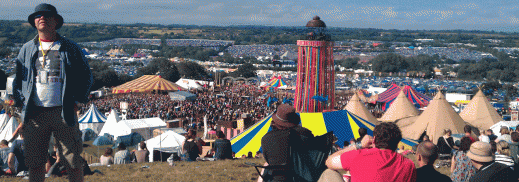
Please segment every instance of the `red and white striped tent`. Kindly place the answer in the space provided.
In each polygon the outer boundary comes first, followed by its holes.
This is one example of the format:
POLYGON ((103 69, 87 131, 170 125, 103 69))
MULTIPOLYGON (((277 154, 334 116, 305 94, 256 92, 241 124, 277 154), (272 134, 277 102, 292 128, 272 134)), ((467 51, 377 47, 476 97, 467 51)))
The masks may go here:
POLYGON ((134 80, 127 82, 112 89, 112 93, 136 93, 156 91, 177 91, 182 90, 182 88, 176 84, 165 79, 161 78, 161 76, 157 75, 144 75, 134 80))

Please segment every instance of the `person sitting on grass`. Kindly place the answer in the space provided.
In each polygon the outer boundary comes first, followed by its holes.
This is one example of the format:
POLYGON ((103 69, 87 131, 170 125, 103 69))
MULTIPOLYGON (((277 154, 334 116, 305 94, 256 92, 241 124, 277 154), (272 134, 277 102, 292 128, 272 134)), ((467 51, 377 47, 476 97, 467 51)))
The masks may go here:
POLYGON ((126 145, 124 143, 120 143, 118 146, 118 151, 114 156, 114 164, 130 164, 131 160, 130 161, 131 155, 131 153, 126 149, 126 145))
POLYGON ((231 143, 228 139, 224 138, 226 137, 224 133, 221 131, 217 131, 216 134, 218 138, 214 141, 213 149, 211 150, 215 151, 215 153, 214 158, 218 160, 232 159, 232 147, 231 143))
POLYGON ((515 175, 513 170, 508 166, 494 161, 494 157, 492 151, 490 143, 480 142, 474 142, 470 147, 470 149, 467 155, 471 160, 473 164, 477 170, 476 174, 470 178, 470 182, 504 182, 517 181, 517 177, 515 175))
POLYGON ((326 161, 326 166, 329 168, 323 172, 319 181, 325 182, 344 181, 342 175, 336 170, 343 170, 350 171, 351 177, 351 181, 364 181, 377 182, 388 181, 411 182, 416 181, 416 171, 414 163, 409 159, 395 152, 402 137, 401 131, 395 123, 381 123, 375 127, 373 132, 374 138, 366 134, 360 143, 347 148, 332 154, 326 161))
POLYGON ((518 157, 519 151, 519 134, 518 132, 514 132, 511 134, 512 142, 511 144, 510 142, 510 155, 514 160, 515 163, 519 163, 518 157))
POLYGON ((509 147, 510 149, 508 142, 502 140, 497 143, 496 144, 497 153, 495 155, 495 162, 501 163, 506 165, 512 167, 515 165, 514 159, 510 156, 510 152, 509 147))
POLYGON ((135 151, 134 154, 134 162, 140 163, 144 163, 149 162, 149 157, 150 153, 147 149, 146 147, 146 143, 143 141, 142 140, 139 144, 139 146, 140 150, 135 151))
POLYGON ((114 161, 113 152, 112 148, 106 148, 105 153, 100 157, 100 161, 101 165, 107 165, 114 164, 114 161))
POLYGON ((452 180, 447 176, 440 173, 434 169, 433 165, 438 157, 438 147, 433 143, 429 141, 424 141, 418 145, 416 153, 416 158, 418 162, 419 167, 417 170, 417 180, 415 181, 422 182, 452 182, 452 180))
POLYGON ((192 129, 190 129, 187 134, 186 139, 182 145, 182 149, 183 153, 185 156, 185 160, 188 161, 196 161, 196 160, 201 153, 201 148, 200 143, 196 142, 196 131, 192 129))
POLYGON ((451 179, 454 181, 468 181, 475 174, 476 170, 474 166, 471 162, 467 155, 467 152, 470 148, 471 143, 471 139, 470 138, 465 136, 466 137, 462 137, 460 146, 458 151, 455 152, 452 158, 451 163, 451 179))

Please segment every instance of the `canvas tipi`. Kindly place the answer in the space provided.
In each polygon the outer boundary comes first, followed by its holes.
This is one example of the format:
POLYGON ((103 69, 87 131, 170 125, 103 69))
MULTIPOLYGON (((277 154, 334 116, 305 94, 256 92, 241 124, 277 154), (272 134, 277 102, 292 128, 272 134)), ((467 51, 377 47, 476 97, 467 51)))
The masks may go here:
POLYGON ((344 109, 349 111, 354 114, 376 125, 380 123, 367 109, 360 99, 357 95, 357 93, 355 93, 347 104, 344 109))
POLYGON ((438 92, 423 113, 418 117, 414 123, 406 127, 401 128, 403 136, 404 137, 417 140, 421 137, 424 132, 428 135, 432 142, 436 144, 439 137, 443 136, 444 130, 449 128, 453 134, 462 133, 465 123, 461 117, 455 112, 451 106, 447 101, 442 93, 438 92))
POLYGON ((419 113, 415 106, 412 104, 406 96, 403 90, 402 89, 397 97, 379 120, 383 122, 393 122, 397 120, 410 117, 419 115, 419 113))
POLYGON ((103 127, 99 133, 99 136, 101 136, 105 134, 106 133, 112 135, 116 134, 113 132, 116 131, 117 131, 118 123, 120 119, 119 115, 113 108, 107 118, 105 123, 103 127))
POLYGON ((469 103, 466 108, 461 111, 459 115, 464 120, 475 127, 481 130, 482 129, 486 130, 487 129, 491 129, 489 128, 503 119, 499 115, 494 107, 490 103, 480 89, 474 97, 469 103))

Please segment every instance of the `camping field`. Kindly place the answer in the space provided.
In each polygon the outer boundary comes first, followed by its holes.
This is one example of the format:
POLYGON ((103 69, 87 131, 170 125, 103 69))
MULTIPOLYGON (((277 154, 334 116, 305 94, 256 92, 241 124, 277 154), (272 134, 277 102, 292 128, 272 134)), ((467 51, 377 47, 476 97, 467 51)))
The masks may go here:
MULTIPOLYGON (((175 162, 175 166, 170 166, 165 162, 159 162, 140 164, 112 165, 110 166, 91 167, 92 170, 99 170, 103 174, 96 174, 89 176, 85 176, 85 181, 135 181, 175 181, 182 182, 215 181, 219 182, 228 181, 247 181, 249 182, 256 181, 258 177, 256 170, 249 164, 264 164, 264 159, 236 159, 238 160, 214 161, 184 162, 175 162)), ((18 177, 0 177, 0 181, 28 181, 18 177)), ((50 177, 45 181, 68 181, 66 177, 50 177)), ((437 170, 444 174, 450 175, 449 167, 442 167, 437 170)), ((406 156, 416 163, 414 155, 411 154, 406 156)))

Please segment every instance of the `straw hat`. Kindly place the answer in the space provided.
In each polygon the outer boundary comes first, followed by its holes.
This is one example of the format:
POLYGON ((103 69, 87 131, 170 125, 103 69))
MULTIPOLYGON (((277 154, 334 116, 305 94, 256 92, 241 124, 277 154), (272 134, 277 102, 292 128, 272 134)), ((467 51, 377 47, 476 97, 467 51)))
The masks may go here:
POLYGON ((489 143, 479 141, 472 144, 471 144, 469 152, 468 151, 467 156, 471 159, 475 161, 482 162, 492 162, 494 159, 494 157, 492 153, 491 146, 489 143))

